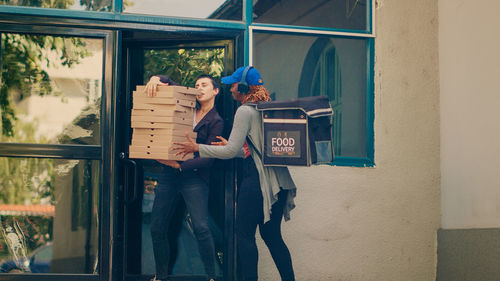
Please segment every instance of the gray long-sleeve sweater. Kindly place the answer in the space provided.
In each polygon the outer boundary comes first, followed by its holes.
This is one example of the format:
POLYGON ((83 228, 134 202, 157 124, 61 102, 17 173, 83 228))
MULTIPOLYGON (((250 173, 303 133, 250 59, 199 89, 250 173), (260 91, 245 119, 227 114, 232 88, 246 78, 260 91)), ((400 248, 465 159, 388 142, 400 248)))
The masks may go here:
POLYGON ((285 220, 290 220, 290 211, 295 207, 294 198, 296 195, 296 187, 291 177, 287 167, 274 167, 264 166, 260 157, 262 155, 263 139, 262 123, 261 114, 257 111, 253 105, 242 105, 237 110, 235 114, 232 130, 226 146, 199 145, 199 151, 200 157, 207 157, 223 159, 228 159, 236 157, 243 157, 243 152, 242 147, 247 137, 253 145, 249 145, 250 151, 259 174, 263 199, 264 224, 270 219, 271 207, 278 199, 277 195, 281 188, 289 191, 286 206, 285 204, 284 216, 285 220))

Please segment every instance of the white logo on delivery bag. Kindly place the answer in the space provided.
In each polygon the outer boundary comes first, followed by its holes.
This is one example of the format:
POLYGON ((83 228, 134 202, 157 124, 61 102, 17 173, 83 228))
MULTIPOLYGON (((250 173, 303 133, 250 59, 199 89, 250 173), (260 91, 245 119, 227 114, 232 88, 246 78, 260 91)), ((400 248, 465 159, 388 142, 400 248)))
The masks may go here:
POLYGON ((271 143, 272 153, 274 155, 294 155, 295 153, 295 142, 296 144, 295 138, 291 137, 289 137, 287 132, 277 132, 276 137, 272 137, 271 139, 271 143))

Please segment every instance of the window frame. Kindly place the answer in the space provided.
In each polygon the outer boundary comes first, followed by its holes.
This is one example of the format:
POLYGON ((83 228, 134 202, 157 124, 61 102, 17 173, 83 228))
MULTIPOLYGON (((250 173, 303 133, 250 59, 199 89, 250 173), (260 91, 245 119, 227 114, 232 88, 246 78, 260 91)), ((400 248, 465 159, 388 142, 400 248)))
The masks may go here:
MULTIPOLYGON (((351 166, 374 166, 374 133, 373 129, 374 117, 374 88, 373 84, 374 74, 374 41, 376 37, 375 30, 375 0, 370 0, 367 18, 368 25, 366 30, 347 30, 331 28, 320 28, 257 23, 252 23, 253 7, 253 1, 243 0, 243 8, 242 21, 220 20, 213 20, 133 14, 126 14, 122 13, 123 0, 113 0, 112 12, 83 11, 13 6, 0 6, 0 22, 16 22, 20 20, 10 20, 13 15, 35 18, 32 25, 36 26, 38 22, 55 26, 71 26, 73 33, 76 29, 83 30, 90 28, 100 29, 109 31, 124 28, 130 29, 171 30, 172 26, 180 30, 184 27, 212 28, 221 31, 243 31, 242 64, 252 64, 252 45, 253 31, 259 31, 294 34, 325 35, 331 36, 364 38, 368 39, 367 49, 369 61, 367 72, 367 106, 366 110, 367 118, 367 158, 336 157, 332 165, 351 166), (41 16, 45 17, 40 20, 35 20, 41 16)), ((106 59, 112 59, 110 54, 106 59)), ((24 29, 29 28, 24 25, 24 29)))
POLYGON ((375 35, 373 32, 369 34, 352 32, 344 32, 329 30, 329 31, 312 28, 302 28, 298 29, 293 27, 287 28, 280 26, 258 24, 248 26, 248 64, 253 66, 253 37, 255 32, 274 34, 307 35, 326 35, 334 37, 357 38, 367 39, 367 57, 368 59, 366 73, 367 80, 366 105, 366 157, 347 157, 335 156, 333 162, 329 165, 338 166, 371 167, 375 166, 374 159, 374 86, 373 80, 374 76, 374 43, 375 35))
POLYGON ((108 268, 110 261, 111 234, 113 230, 108 227, 111 223, 110 210, 112 205, 111 192, 114 183, 111 177, 115 165, 113 159, 115 149, 112 138, 113 131, 115 100, 112 99, 113 78, 117 73, 115 62, 113 58, 116 37, 112 31, 86 28, 52 26, 48 24, 28 24, 0 23, 0 33, 10 33, 31 34, 53 36, 70 36, 101 39, 103 43, 102 86, 101 102, 100 145, 78 145, 56 144, 22 143, 12 143, 0 142, 0 157, 41 158, 87 160, 97 160, 101 162, 100 173, 101 177, 99 189, 99 236, 98 240, 99 268, 98 274, 0 274, 0 280, 97 280, 107 280, 109 273, 108 268))

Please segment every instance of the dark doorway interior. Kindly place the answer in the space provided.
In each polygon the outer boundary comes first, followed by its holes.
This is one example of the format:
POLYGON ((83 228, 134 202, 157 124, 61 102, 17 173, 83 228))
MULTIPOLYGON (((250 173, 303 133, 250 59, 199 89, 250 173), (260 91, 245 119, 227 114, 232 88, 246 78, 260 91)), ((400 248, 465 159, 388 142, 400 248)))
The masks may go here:
MULTIPOLYGON (((159 74, 167 75, 175 81, 184 86, 193 87, 197 76, 201 74, 210 74, 218 78, 233 69, 234 61, 234 46, 235 38, 218 38, 213 32, 123 32, 121 89, 118 100, 118 127, 117 146, 120 150, 123 164, 118 175, 122 189, 120 195, 122 204, 117 216, 118 226, 116 236, 120 242, 115 245, 115 264, 120 264, 119 275, 123 276, 123 280, 150 280, 155 272, 150 229, 151 210, 154 197, 154 189, 158 184, 159 176, 162 171, 162 164, 152 160, 128 159, 127 153, 132 133, 130 126, 130 114, 132 106, 132 93, 138 85, 145 85, 152 75, 159 74)), ((210 227, 215 240, 216 270, 218 275, 226 280, 232 280, 234 268, 233 238, 234 198, 234 179, 233 162, 218 160, 211 176, 209 201, 210 227)), ((171 280, 203 280, 204 271, 190 223, 189 215, 185 207, 182 197, 178 196, 175 213, 170 226, 169 236, 171 252, 170 264, 171 280)), ((216 101, 216 107, 222 117, 226 122, 226 138, 234 110, 234 105, 230 95, 225 95, 223 88, 216 101)))

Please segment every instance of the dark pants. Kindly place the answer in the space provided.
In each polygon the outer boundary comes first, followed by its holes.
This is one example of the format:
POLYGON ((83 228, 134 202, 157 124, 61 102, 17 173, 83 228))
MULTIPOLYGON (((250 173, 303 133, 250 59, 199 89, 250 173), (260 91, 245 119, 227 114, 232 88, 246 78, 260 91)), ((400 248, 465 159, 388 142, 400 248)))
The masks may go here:
POLYGON ((198 242, 198 246, 201 258, 205 268, 206 274, 211 278, 215 278, 215 251, 213 238, 208 226, 208 198, 209 188, 207 184, 196 172, 188 171, 179 174, 176 170, 169 167, 164 167, 164 171, 159 179, 159 183, 155 190, 155 196, 151 218, 151 232, 156 269, 156 278, 162 280, 167 279, 170 254, 168 235, 170 222, 175 209, 175 205, 177 194, 180 193, 183 197, 193 225, 193 230, 198 242))
POLYGON ((238 265, 241 271, 242 281, 253 281, 258 280, 258 251, 255 239, 256 228, 259 226, 260 234, 266 244, 277 267, 283 281, 291 281, 295 280, 290 253, 281 235, 281 224, 283 212, 287 197, 287 190, 280 191, 278 195, 278 201, 273 204, 270 221, 263 223, 263 201, 258 172, 251 157, 247 157, 244 161, 243 178, 238 191, 237 210, 236 226, 238 258, 238 265))

